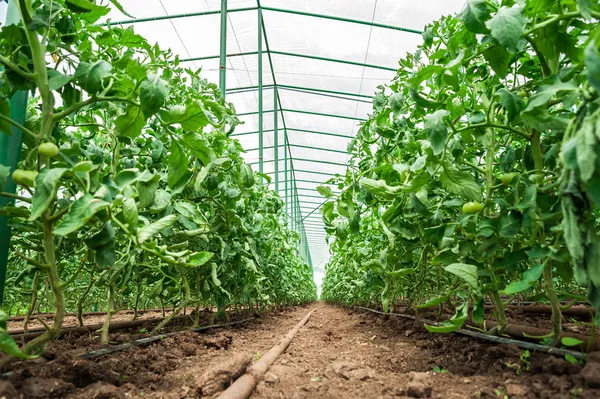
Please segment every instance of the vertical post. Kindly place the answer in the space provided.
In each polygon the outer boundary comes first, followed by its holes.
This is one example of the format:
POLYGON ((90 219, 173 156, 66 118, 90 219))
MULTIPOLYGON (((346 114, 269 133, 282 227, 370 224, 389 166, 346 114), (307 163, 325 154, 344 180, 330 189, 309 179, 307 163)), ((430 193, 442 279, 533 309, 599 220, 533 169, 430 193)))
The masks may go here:
POLYGON ((227 0, 221 0, 220 27, 220 55, 219 78, 219 88, 224 99, 226 95, 226 77, 227 55, 227 0))
MULTIPOLYGON (((13 126, 11 126, 11 132, 0 132, 0 164, 6 166, 10 167, 10 175, 15 170, 21 154, 22 146, 22 132, 13 126)), ((11 230, 9 225, 7 216, 0 216, 0 305, 2 305, 5 285, 11 230)), ((14 94, 10 102, 10 118, 19 123, 24 125, 28 98, 28 91, 20 91, 14 94)), ((16 24, 20 19, 19 13, 17 7, 12 0, 10 1, 6 10, 6 26, 16 24)), ((12 194, 16 194, 16 185, 9 174, 6 184, 0 190, 12 194)), ((0 197, 0 208, 9 204, 12 200, 4 197, 0 197)))
POLYGON ((260 7, 258 9, 258 25, 257 23, 258 31, 258 110, 259 150, 259 172, 264 174, 264 158, 263 115, 263 71, 262 32, 262 11, 260 7))
POLYGON ((288 185, 288 170, 287 135, 287 129, 284 128, 283 144, 284 158, 284 172, 285 194, 284 193, 285 200, 285 208, 286 214, 289 220, 289 208, 288 185))
POLYGON ((278 121, 278 93, 277 88, 275 85, 273 90, 274 94, 274 139, 274 162, 275 184, 275 190, 278 195, 279 193, 279 157, 278 148, 279 144, 278 121))

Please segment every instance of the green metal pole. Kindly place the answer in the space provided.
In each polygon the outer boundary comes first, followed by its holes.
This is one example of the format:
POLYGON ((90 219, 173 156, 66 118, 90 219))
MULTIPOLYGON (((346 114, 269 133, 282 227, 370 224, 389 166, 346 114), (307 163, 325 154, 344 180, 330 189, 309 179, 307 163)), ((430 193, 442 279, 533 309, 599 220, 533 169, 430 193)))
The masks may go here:
POLYGON ((226 95, 226 77, 227 55, 227 0, 221 0, 220 27, 220 49, 219 82, 219 86, 222 95, 224 99, 226 95))
POLYGON ((274 94, 274 158, 275 162, 274 164, 275 180, 274 178, 275 184, 275 191, 279 196, 279 161, 278 146, 279 148, 278 137, 279 134, 278 129, 278 93, 275 87, 274 94))
POLYGON ((262 10, 258 7, 258 98, 259 118, 258 122, 259 138, 259 172, 264 173, 264 152, 263 145, 264 147, 263 126, 263 63, 262 36, 262 10))
MULTIPOLYGON (((22 132, 13 126, 11 126, 11 132, 0 132, 0 165, 6 166, 10 167, 10 174, 4 187, 0 187, 0 190, 12 194, 16 194, 16 186, 11 176, 17 165, 20 159, 22 147, 22 132)), ((11 234, 11 229, 8 223, 9 218, 5 216, 0 216, 0 306, 2 305, 5 285, 8 260, 9 246, 11 234)), ((10 102, 10 118, 22 125, 25 121, 28 96, 28 91, 18 91, 12 98, 10 102)), ((18 23, 20 19, 18 8, 11 0, 8 4, 6 19, 6 26, 18 23)), ((8 205, 12 200, 4 197, 0 197, 0 208, 8 205)))
POLYGON ((287 141, 287 129, 284 129, 284 139, 283 137, 284 143, 283 149, 284 155, 284 169, 285 191, 285 200, 286 214, 290 215, 289 214, 289 209, 288 184, 288 158, 286 145, 287 141))

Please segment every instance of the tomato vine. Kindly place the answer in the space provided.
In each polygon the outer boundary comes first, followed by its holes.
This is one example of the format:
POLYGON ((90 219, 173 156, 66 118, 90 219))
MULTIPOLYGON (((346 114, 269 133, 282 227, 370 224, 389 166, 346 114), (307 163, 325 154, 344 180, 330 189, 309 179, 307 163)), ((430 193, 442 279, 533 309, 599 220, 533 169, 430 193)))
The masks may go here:
MULTIPOLYGON (((12 124, 24 133, 24 147, 17 172, 0 164, 0 192, 10 175, 20 186, 19 194, 1 193, 17 202, 0 209, 2 215, 11 217, 13 235, 7 282, 6 302, 11 310, 55 312, 54 320, 45 333, 23 347, 24 354, 34 353, 57 336, 68 309, 81 315, 86 308, 99 305, 108 311, 102 336, 103 342, 108 343, 108 326, 113 312, 123 307, 174 306, 172 317, 187 307, 216 305, 221 313, 231 306, 295 304, 312 300, 317 296, 311 269, 296 251, 299 235, 286 227, 281 198, 259 182, 259 176, 242 159, 243 148, 229 136, 239 124, 233 105, 225 102, 216 85, 203 80, 199 72, 180 65, 178 57, 149 43, 131 28, 97 25, 97 21, 109 12, 109 7, 84 0, 18 0, 21 23, 4 27, 0 33, 0 62, 5 68, 0 77, 0 128, 8 133, 12 124), (9 99, 18 90, 32 92, 25 125, 10 119, 9 99)), ((2 329, 0 348, 12 356, 21 353, 2 329)), ((116 0, 110 2, 120 8, 116 0)))
POLYGON ((400 60, 397 76, 375 96, 371 117, 362 124, 352 145, 353 158, 344 177, 331 180, 343 191, 324 205, 321 211, 332 241, 333 254, 323 285, 323 298, 343 302, 381 303, 386 312, 401 299, 420 308, 447 305, 456 310, 455 315, 441 326, 426 326, 432 332, 451 332, 461 327, 469 317, 477 324, 482 324, 486 297, 493 306, 500 334, 507 325, 504 303, 515 296, 548 302, 552 307, 552 332, 546 339, 555 344, 561 332, 561 301, 587 300, 600 315, 600 243, 598 233, 598 206, 600 202, 600 132, 599 127, 600 57, 598 51, 600 9, 596 2, 585 0, 543 1, 469 0, 459 16, 446 17, 428 26, 423 34, 423 43, 416 52, 400 60))

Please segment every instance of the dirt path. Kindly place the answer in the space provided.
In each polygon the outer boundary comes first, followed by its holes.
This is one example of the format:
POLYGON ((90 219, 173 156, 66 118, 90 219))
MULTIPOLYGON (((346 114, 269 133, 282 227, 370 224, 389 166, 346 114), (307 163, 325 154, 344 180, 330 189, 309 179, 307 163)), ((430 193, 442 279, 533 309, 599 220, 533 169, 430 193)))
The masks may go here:
MULTIPOLYGON (((536 398, 600 398, 600 383, 600 356, 586 366, 574 365, 558 357, 533 354, 525 362, 520 359, 522 351, 515 347, 493 345, 454 335, 434 335, 426 332, 420 323, 364 313, 321 303, 316 303, 268 314, 243 326, 200 334, 187 332, 146 347, 120 352, 95 360, 75 359, 73 354, 82 352, 90 342, 88 338, 53 343, 48 352, 52 355, 15 367, 15 374, 8 379, 20 398, 114 398, 175 399, 200 397, 199 379, 208 370, 239 357, 255 360, 277 343, 309 310, 320 307, 296 336, 288 349, 277 361, 255 391, 253 398, 405 398, 410 397, 457 398, 536 398), (516 371, 517 366, 524 370, 519 375, 516 371)), ((0 398, 7 388, 0 380, 0 398)))

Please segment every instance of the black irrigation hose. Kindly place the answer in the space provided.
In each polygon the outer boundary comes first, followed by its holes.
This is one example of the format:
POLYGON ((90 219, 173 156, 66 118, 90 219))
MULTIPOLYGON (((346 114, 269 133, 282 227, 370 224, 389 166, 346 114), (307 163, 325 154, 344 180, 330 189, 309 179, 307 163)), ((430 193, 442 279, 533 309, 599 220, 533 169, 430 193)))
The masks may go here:
MULTIPOLYGON (((587 355, 581 352, 574 351, 563 349, 550 347, 538 344, 526 342, 518 340, 501 337, 463 329, 459 329, 453 332, 456 333, 500 344, 513 344, 525 349, 529 349, 534 351, 546 353, 562 357, 568 355, 580 360, 587 360, 587 355)), ((405 318, 429 324, 436 326, 441 324, 437 322, 419 318, 408 314, 390 313, 386 313, 376 310, 358 306, 354 306, 356 308, 383 315, 387 315, 405 318)))
POLYGON ((95 358, 120 351, 131 348, 148 345, 149 344, 187 331, 198 332, 210 329, 219 328, 230 326, 243 323, 251 320, 254 318, 249 318, 241 320, 223 324, 202 326, 200 327, 188 330, 183 330, 144 338, 123 344, 100 349, 88 352, 80 356, 82 359, 90 359, 95 358))

